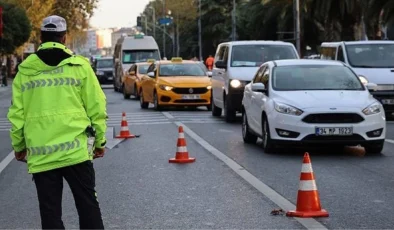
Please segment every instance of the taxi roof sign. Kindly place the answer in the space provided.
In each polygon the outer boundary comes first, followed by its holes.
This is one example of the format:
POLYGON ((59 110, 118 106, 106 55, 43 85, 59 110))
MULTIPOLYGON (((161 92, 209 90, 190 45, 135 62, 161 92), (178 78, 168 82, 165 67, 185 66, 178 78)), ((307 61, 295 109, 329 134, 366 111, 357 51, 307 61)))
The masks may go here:
POLYGON ((153 59, 148 59, 147 62, 149 63, 153 63, 157 60, 153 59))
POLYGON ((171 59, 171 62, 181 62, 184 60, 180 57, 175 57, 171 59))

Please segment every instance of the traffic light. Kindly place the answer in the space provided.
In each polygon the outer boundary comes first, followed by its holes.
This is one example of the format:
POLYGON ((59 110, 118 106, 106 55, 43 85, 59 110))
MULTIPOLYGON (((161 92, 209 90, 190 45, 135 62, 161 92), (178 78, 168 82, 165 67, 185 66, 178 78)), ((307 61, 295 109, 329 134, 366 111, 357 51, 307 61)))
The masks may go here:
POLYGON ((141 16, 138 16, 137 19, 137 27, 142 27, 141 18, 141 16))

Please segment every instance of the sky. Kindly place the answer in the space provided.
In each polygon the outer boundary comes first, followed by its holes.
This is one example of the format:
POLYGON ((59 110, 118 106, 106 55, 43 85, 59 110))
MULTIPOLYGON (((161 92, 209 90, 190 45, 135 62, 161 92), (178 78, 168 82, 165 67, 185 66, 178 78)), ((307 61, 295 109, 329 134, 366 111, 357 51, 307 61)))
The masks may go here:
POLYGON ((93 16, 90 21, 91 26, 100 28, 119 27, 131 27, 136 25, 137 16, 139 16, 143 11, 145 7, 149 2, 151 0, 99 0, 98 7, 95 11, 93 16))

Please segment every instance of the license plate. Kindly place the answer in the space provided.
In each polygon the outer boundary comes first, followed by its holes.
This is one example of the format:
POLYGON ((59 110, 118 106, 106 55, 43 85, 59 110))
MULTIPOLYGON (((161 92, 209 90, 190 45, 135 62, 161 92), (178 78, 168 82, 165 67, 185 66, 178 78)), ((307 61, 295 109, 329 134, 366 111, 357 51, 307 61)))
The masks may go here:
POLYGON ((353 128, 351 127, 338 127, 328 128, 316 127, 315 132, 316 135, 319 136, 346 136, 353 135, 353 128))
POLYGON ((200 99, 200 95, 182 95, 182 99, 191 100, 196 99, 200 99))
POLYGON ((108 77, 108 80, 113 80, 113 77, 108 77))
POLYGON ((382 104, 393 105, 394 103, 394 99, 382 99, 382 104))

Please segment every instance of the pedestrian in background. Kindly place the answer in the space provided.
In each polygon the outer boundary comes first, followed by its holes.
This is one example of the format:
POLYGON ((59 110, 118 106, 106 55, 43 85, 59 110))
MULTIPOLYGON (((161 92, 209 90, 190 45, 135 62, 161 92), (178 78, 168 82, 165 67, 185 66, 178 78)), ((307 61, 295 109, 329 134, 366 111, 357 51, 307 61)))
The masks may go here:
POLYGON ((213 68, 214 63, 214 59, 212 55, 208 55, 210 56, 206 59, 206 63, 205 63, 208 69, 208 70, 212 70, 213 68))
POLYGON ((41 26, 41 43, 37 52, 31 55, 19 65, 19 70, 14 80, 12 88, 12 104, 7 115, 12 125, 10 133, 16 160, 27 162, 29 173, 33 175, 38 197, 42 229, 65 229, 62 219, 62 204, 63 178, 67 181, 73 194, 79 217, 80 229, 104 229, 103 222, 95 188, 95 176, 92 159, 104 156, 106 141, 105 137, 107 116, 106 111, 106 98, 88 60, 81 56, 74 55, 71 50, 64 45, 66 41, 66 22, 64 18, 57 16, 51 16, 44 19, 41 26), (95 130, 94 154, 89 154, 88 147, 88 135, 94 135, 95 130))

